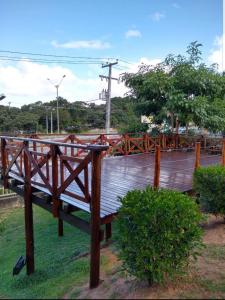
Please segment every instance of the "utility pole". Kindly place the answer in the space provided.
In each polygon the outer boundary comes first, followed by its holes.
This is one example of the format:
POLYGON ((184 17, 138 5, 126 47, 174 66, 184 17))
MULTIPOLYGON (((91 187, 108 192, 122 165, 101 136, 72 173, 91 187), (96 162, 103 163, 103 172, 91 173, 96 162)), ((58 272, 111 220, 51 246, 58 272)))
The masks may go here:
POLYGON ((53 134, 53 118, 52 109, 51 112, 51 134, 53 134))
POLYGON ((108 63, 104 65, 102 65, 102 68, 104 68, 108 67, 109 69, 109 71, 108 76, 100 75, 98 76, 102 79, 106 79, 108 82, 108 90, 106 96, 107 94, 106 105, 106 123, 105 127, 106 131, 106 134, 109 134, 110 129, 110 125, 111 107, 111 80, 118 80, 117 78, 113 78, 112 75, 112 66, 118 64, 118 61, 113 63, 108 63))
POLYGON ((46 132, 48 135, 48 115, 46 110, 46 132))

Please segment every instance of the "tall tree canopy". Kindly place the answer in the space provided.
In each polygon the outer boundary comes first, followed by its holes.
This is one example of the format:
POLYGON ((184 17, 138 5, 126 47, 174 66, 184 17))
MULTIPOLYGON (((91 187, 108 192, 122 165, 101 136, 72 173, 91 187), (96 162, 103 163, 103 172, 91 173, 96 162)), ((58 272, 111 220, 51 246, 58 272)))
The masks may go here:
POLYGON ((186 55, 175 55, 169 54, 162 63, 155 66, 141 65, 137 73, 126 73, 122 75, 122 79, 130 90, 130 94, 136 99, 137 108, 141 114, 154 117, 154 123, 161 124, 164 122, 170 123, 173 131, 176 123, 177 129, 179 124, 188 126, 191 122, 197 126, 205 128, 211 131, 225 131, 225 74, 220 74, 217 70, 217 65, 208 66, 202 62, 201 44, 196 41, 190 44, 187 48, 186 55))

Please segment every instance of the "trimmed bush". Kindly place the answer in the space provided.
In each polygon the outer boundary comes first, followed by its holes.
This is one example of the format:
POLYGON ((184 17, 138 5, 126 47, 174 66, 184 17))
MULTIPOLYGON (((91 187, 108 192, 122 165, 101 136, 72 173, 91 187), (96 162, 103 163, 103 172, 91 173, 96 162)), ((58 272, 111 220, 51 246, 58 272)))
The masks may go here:
POLYGON ((199 194, 199 201, 202 208, 205 212, 216 214, 225 215, 225 167, 217 165, 219 166, 200 167, 194 172, 193 183, 194 188, 197 194, 199 194))
POLYGON ((190 197, 175 191, 165 190, 157 190, 147 187, 145 191, 136 190, 128 192, 126 196, 122 199, 122 205, 118 215, 118 236, 119 254, 125 268, 130 274, 135 276, 140 279, 147 279, 150 285, 154 282, 163 282, 166 276, 170 278, 183 271, 190 261, 190 256, 196 257, 199 249, 202 245, 201 239, 202 235, 202 231, 199 225, 202 217, 197 205, 190 197))

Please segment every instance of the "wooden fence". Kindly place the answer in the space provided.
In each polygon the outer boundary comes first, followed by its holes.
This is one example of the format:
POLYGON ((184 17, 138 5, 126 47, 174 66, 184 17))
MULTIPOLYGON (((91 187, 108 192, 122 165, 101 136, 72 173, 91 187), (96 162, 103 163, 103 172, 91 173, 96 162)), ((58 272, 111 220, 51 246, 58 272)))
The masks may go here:
MULTIPOLYGON (((77 134, 61 135, 56 134, 50 135, 39 135, 37 134, 29 136, 29 138, 41 139, 45 138, 52 139, 58 142, 71 144, 90 145, 95 144, 104 145, 108 145, 108 150, 103 152, 102 155, 128 155, 138 153, 144 153, 153 152, 156 150, 156 146, 160 146, 160 150, 165 150, 187 148, 194 148, 196 142, 200 142, 202 148, 207 149, 211 148, 211 152, 215 152, 222 149, 221 138, 215 138, 200 136, 188 136, 176 134, 167 135, 163 134, 156 136, 151 136, 146 133, 127 133, 122 135, 118 134, 77 134)), ((81 156, 85 155, 86 151, 85 149, 76 149, 78 150, 71 149, 72 152, 70 154, 74 156, 81 156)), ((65 154, 67 154, 67 148, 64 148, 65 154)), ((43 152, 43 146, 40 150, 43 152)))

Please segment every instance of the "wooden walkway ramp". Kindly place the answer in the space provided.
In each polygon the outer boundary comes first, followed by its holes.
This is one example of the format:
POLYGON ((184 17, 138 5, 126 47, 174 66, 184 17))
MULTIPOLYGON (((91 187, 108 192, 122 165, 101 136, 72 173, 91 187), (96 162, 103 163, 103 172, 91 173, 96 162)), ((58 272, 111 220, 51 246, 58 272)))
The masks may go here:
POLYGON ((58 235, 63 236, 63 220, 68 223, 91 235, 90 288, 96 287, 99 283, 100 249, 100 244, 104 239, 108 240, 111 236, 111 224, 121 205, 119 197, 123 197, 129 191, 135 189, 144 189, 148 184, 155 187, 173 189, 185 192, 192 190, 192 177, 194 169, 200 165, 204 166, 221 163, 225 164, 224 154, 209 155, 204 151, 200 156, 200 142, 196 147, 196 151, 173 150, 160 152, 160 148, 156 145, 156 152, 103 158, 102 153, 109 148, 104 145, 88 145, 68 144, 43 140, 7 137, 1 135, 1 163, 2 179, 5 187, 9 187, 24 197, 25 212, 27 275, 34 273, 34 248, 32 204, 38 205, 52 213, 58 221, 58 235), (90 214, 90 223, 73 214, 78 210, 82 210, 90 214), (87 155, 83 158, 73 156, 73 149, 80 149, 87 155), (45 150, 40 151, 40 146, 45 150), (70 148, 69 155, 67 149, 70 148))
MULTIPOLYGON (((121 156, 106 158, 102 160, 101 188, 100 209, 100 215, 101 219, 114 217, 121 205, 119 198, 125 196, 128 191, 135 189, 143 189, 148 185, 153 186, 154 175, 155 157, 154 153, 146 153, 127 156, 121 156)), ((174 189, 182 192, 186 192, 192 190, 192 179, 195 166, 195 152, 170 151, 161 153, 159 186, 162 188, 174 189)), ((73 196, 73 193, 82 198, 83 194, 76 182, 73 182, 64 190, 68 193, 62 193, 60 197, 62 201, 87 212, 90 213, 90 204, 77 199, 73 196)), ((202 154, 200 160, 201 166, 220 164, 221 160, 221 155, 216 155, 202 154)), ((39 174, 34 176, 32 186, 38 190, 50 195, 51 193, 44 185, 44 183, 39 174), (34 183, 42 184, 43 186, 38 185, 34 183)), ((24 182, 24 178, 12 172, 9 172, 10 177, 19 181, 23 186, 24 182)), ((64 179, 68 178, 70 174, 68 170, 64 170, 64 179)), ((81 181, 85 180, 83 170, 80 174, 81 181)), ((90 193, 91 191, 91 178, 89 178, 88 183, 90 193)), ((52 174, 51 165, 49 167, 49 173, 52 174)), ((16 172, 16 165, 11 169, 16 172)), ((59 186, 62 184, 60 181, 59 186)))

